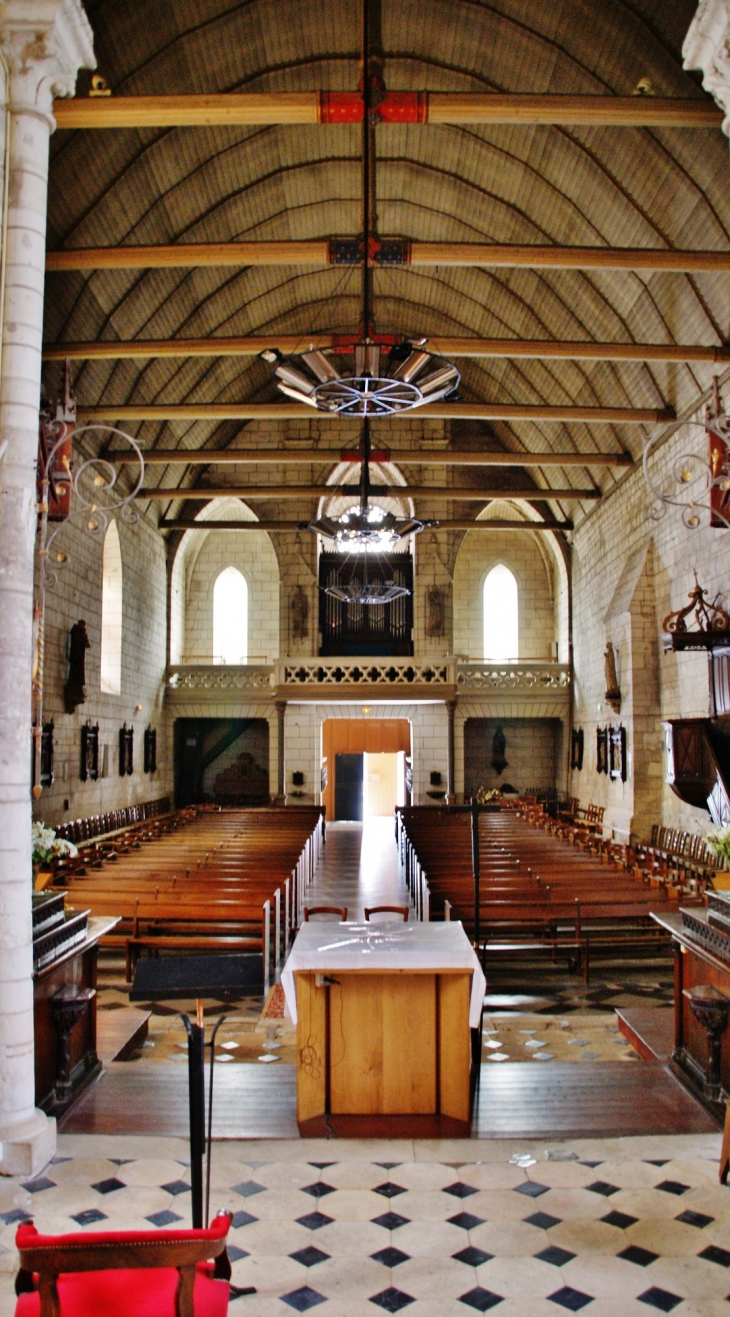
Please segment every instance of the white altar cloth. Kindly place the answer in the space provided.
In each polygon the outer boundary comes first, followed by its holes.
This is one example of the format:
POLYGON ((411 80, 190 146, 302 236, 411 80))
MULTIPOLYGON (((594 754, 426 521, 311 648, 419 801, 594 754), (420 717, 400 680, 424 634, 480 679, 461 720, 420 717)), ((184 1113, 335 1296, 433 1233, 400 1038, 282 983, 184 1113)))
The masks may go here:
POLYGON ((386 971, 394 968, 406 970, 472 970, 469 1024, 474 1029, 480 1025, 486 981, 478 960, 460 922, 426 923, 417 922, 329 923, 311 921, 302 924, 281 975, 288 1011, 293 1021, 297 1019, 294 973, 298 970, 328 973, 347 970, 386 971))

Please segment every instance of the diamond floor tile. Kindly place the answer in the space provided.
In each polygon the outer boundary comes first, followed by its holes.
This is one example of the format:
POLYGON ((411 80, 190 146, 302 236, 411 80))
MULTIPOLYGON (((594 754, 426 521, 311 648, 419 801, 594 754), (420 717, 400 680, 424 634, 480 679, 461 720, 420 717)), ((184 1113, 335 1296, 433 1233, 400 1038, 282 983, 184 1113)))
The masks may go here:
POLYGON ((659 1255, 647 1249, 635 1245, 631 1245, 619 1252, 617 1256, 629 1262, 642 1267, 646 1267, 658 1259, 659 1255))
POLYGON ((536 1198, 549 1191, 549 1187, 534 1181, 529 1181, 516 1187, 514 1192, 522 1194, 526 1196, 536 1198))
POLYGON ((561 1224, 561 1219, 546 1213, 538 1211, 523 1219, 526 1223, 545 1230, 549 1229, 557 1225, 561 1224))
MULTIPOLYGON (((112 1177, 105 1180, 92 1184, 91 1188, 103 1195, 122 1189, 126 1187, 124 1183, 115 1177, 112 1177)), ((169 1191, 174 1192, 165 1186, 161 1186, 169 1191)), ((190 1188, 186 1184, 185 1189, 190 1188)))
POLYGON ((410 1260, 410 1255, 395 1247, 390 1246, 377 1251, 370 1255, 372 1259, 387 1267, 392 1268, 410 1260))
POLYGON ((298 1312, 305 1312, 316 1306, 327 1301, 326 1297, 308 1286, 304 1286, 296 1290, 281 1296, 281 1301, 285 1303, 298 1312))
POLYGON ((464 1294, 460 1296, 460 1302, 470 1307, 479 1312, 486 1312, 495 1307, 503 1301, 503 1297, 482 1287, 478 1286, 464 1294))
POLYGON ((389 1313, 397 1313, 408 1306, 415 1301, 413 1297, 393 1287, 390 1287, 375 1295, 370 1297, 370 1302, 389 1313))
POLYGON ((449 1194, 460 1199, 464 1199, 480 1191, 473 1186, 459 1182, 457 1182, 444 1188, 442 1192, 449 1194))
MULTIPOLYGON (((293 1259, 308 1268, 309 1268, 329 1259, 330 1255, 322 1250, 314 1246, 308 1246, 288 1255, 293 1259)), ((228 1251, 230 1256, 230 1248, 228 1251)))
POLYGON ((687 1192, 692 1187, 677 1181, 668 1179, 658 1183, 655 1187, 656 1189, 674 1195, 680 1196, 687 1192))
POLYGON ((730 1267, 730 1251, 715 1245, 710 1245, 701 1251, 697 1256, 709 1262, 715 1263, 725 1268, 730 1267))
POLYGON ((715 1218, 693 1210, 687 1209, 675 1218, 678 1221, 692 1226, 698 1228, 703 1229, 714 1222, 715 1218))
POLYGON ((561 1267, 565 1265, 577 1255, 571 1251, 552 1245, 533 1255, 539 1260, 557 1267, 561 1267))
POLYGON ((597 1180, 586 1186, 586 1190, 607 1197, 611 1196, 619 1191, 619 1187, 601 1180, 597 1180))
POLYGON ((317 1230, 333 1222, 333 1218, 320 1212, 316 1211, 297 1218, 297 1223, 312 1231, 317 1230))
POLYGON ((396 1197, 408 1191, 401 1186, 389 1182, 375 1187, 372 1191, 388 1199, 396 1197))
POLYGON ((669 1313, 680 1304, 683 1302, 681 1297, 657 1287, 652 1287, 637 1297, 638 1301, 643 1303, 650 1307, 665 1313, 669 1313))
POLYGON ((578 1312, 593 1301, 593 1297, 569 1286, 565 1286, 552 1294, 547 1296, 550 1301, 558 1305, 571 1312, 578 1312))
POLYGON ((448 1223, 456 1226, 468 1231, 474 1229, 479 1225, 484 1224, 483 1219, 467 1212, 461 1212, 452 1217, 448 1218, 448 1223))
POLYGON ((410 1219, 395 1212, 390 1211, 372 1219, 372 1223, 385 1229, 395 1230, 410 1223, 410 1219))
POLYGON ((605 1223, 614 1226, 620 1229, 626 1229, 637 1222, 638 1218, 616 1210, 613 1210, 606 1215, 599 1219, 605 1223))
POLYGON ((469 1246, 452 1255, 454 1259, 472 1267, 477 1267, 492 1259, 493 1255, 475 1246, 469 1246))

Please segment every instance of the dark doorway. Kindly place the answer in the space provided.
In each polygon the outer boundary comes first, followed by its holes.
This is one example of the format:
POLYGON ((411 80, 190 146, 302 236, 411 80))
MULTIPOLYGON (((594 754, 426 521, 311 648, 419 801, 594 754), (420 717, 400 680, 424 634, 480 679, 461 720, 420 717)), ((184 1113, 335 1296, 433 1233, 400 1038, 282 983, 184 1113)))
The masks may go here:
POLYGON ((259 805, 269 803, 268 742, 268 723, 263 719, 210 719, 177 719, 175 723, 175 803, 177 808, 208 802, 232 806, 259 805))
POLYGON ((335 758, 335 820, 359 821, 363 819, 363 754, 336 753, 335 758))

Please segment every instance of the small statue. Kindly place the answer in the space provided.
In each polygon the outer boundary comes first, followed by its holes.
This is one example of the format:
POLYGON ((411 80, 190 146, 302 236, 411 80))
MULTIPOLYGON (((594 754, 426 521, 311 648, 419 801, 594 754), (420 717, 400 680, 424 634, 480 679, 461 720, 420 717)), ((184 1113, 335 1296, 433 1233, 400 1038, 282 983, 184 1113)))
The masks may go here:
POLYGON ((604 656, 606 690, 605 691, 605 700, 616 713, 620 713, 621 703, 621 692, 618 681, 615 652, 612 642, 608 640, 604 656))
POLYGON ((502 728, 498 727, 494 734, 492 742, 492 757, 491 764, 497 774, 500 775, 508 765, 506 759, 506 739, 502 728))
POLYGON ((426 636, 433 638, 439 638, 444 636, 444 601, 443 592, 439 586, 430 586, 427 591, 427 599, 428 611, 426 623, 426 636))
POLYGON ((85 620, 79 620, 71 629, 69 633, 68 652, 69 672, 64 691, 65 712, 73 713, 76 707, 84 702, 86 698, 85 681, 85 654, 90 645, 85 620))
POLYGON ((297 584, 290 605, 292 638, 299 640, 306 639, 308 635, 308 620, 309 604, 307 596, 301 584, 297 584))

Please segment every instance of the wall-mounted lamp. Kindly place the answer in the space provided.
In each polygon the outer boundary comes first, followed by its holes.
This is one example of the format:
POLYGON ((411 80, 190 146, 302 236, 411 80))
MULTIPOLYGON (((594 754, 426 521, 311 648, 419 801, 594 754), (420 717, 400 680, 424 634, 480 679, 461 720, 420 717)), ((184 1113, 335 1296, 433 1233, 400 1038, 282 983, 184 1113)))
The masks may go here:
POLYGON ((137 714, 141 713, 143 709, 143 707, 141 704, 137 704, 134 709, 134 713, 137 714))

